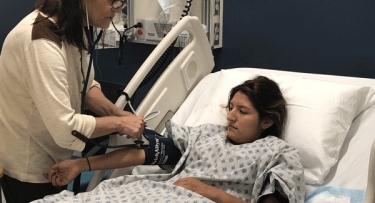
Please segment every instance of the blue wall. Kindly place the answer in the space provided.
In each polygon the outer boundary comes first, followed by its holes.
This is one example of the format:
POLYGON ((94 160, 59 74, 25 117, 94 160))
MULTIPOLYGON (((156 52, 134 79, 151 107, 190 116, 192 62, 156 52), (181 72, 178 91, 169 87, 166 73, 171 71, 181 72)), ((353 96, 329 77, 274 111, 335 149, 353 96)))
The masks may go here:
POLYGON ((375 0, 286 0, 281 1, 271 0, 238 0, 234 1, 226 0, 224 4, 224 45, 220 55, 217 60, 217 66, 223 68, 229 67, 244 66, 260 67, 272 69, 289 70, 298 70, 302 72, 315 72, 329 74, 346 75, 375 78, 375 0))
POLYGON ((3 42, 6 36, 15 25, 26 15, 31 11, 33 6, 34 6, 34 1, 32 0, 16 0, 18 1, 10 0, 1 0, 0 5, 0 46, 2 49, 3 42))
MULTIPOLYGON (((216 65, 214 71, 224 68, 243 67, 251 67, 308 72, 375 78, 375 0, 286 0, 282 1, 270 0, 224 0, 224 19, 223 48, 214 52, 216 65)), ((98 64, 101 70, 101 74, 97 73, 98 79, 117 83, 126 84, 154 48, 154 45, 148 45, 129 43, 124 48, 123 66, 117 64, 117 50, 99 50, 98 64)), ((32 9, 34 1, 26 0, 2 0, 0 10, 0 47, 6 35, 17 22, 32 9)))

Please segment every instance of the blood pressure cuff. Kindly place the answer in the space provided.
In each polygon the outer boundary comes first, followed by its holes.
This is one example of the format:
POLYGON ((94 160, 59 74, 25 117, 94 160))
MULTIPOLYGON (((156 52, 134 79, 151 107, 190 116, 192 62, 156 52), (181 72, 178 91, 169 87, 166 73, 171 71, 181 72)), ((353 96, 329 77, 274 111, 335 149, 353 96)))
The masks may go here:
POLYGON ((149 141, 149 146, 144 148, 145 154, 145 161, 143 165, 176 165, 181 157, 182 156, 180 151, 174 144, 172 139, 170 138, 165 137, 152 130, 145 128, 143 132, 144 137, 149 141))

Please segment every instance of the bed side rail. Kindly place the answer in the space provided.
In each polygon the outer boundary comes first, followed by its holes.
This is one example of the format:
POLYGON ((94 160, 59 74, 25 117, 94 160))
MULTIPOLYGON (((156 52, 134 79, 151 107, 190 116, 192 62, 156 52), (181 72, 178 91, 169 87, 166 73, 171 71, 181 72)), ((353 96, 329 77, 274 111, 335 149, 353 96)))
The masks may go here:
POLYGON ((374 203, 375 201, 375 140, 374 140, 372 145, 368 170, 368 180, 367 185, 366 194, 365 198, 364 203, 374 203))
MULTIPOLYGON (((140 104, 136 111, 137 115, 145 115, 156 110, 160 111, 160 115, 147 122, 147 126, 159 132, 164 128, 164 122, 172 117, 182 103, 191 91, 203 77, 210 73, 214 66, 214 59, 208 39, 199 19, 193 16, 184 16, 159 44, 145 61, 123 91, 131 97, 141 83, 143 79, 164 52, 175 39, 184 31, 189 31, 190 41, 171 63, 158 79, 140 104)), ((115 135, 111 135, 108 145, 127 144, 133 141, 123 136, 115 135)), ((104 171, 95 171, 86 191, 92 190, 102 179, 104 171)), ((112 170, 109 176, 111 178, 130 173, 132 167, 127 168, 112 170)), ((122 109, 127 105, 126 96, 121 95, 116 102, 116 106, 122 109)), ((109 149, 106 152, 113 151, 109 149)))

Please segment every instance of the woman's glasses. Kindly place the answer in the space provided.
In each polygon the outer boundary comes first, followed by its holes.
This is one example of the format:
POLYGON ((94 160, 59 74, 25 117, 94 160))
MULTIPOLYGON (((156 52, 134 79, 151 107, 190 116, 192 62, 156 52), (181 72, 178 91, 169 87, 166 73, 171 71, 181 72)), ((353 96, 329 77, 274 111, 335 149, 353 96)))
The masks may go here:
POLYGON ((126 4, 127 3, 123 0, 112 0, 112 4, 111 4, 114 9, 123 8, 121 9, 125 8, 126 4))

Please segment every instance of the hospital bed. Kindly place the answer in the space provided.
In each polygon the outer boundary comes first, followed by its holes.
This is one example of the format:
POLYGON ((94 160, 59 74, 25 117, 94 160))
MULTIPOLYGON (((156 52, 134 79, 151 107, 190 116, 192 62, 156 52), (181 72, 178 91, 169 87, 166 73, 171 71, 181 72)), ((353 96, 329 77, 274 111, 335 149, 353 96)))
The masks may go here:
MULTIPOLYGON (((180 125, 195 126, 205 123, 226 124, 225 112, 221 106, 226 103, 229 91, 232 87, 258 75, 264 75, 276 81, 279 85, 287 101, 288 114, 286 126, 282 138, 299 149, 303 166, 305 170, 306 192, 305 202, 312 203, 330 202, 371 203, 375 202, 375 124, 375 80, 371 79, 274 70, 247 67, 226 69, 211 74, 214 64, 210 46, 197 18, 193 17, 184 17, 155 49, 124 90, 124 95, 120 96, 116 103, 118 107, 122 108, 127 105, 127 96, 132 96, 141 82, 144 76, 172 41, 185 29, 190 32, 191 41, 169 66, 154 85, 136 110, 138 115, 146 115, 155 111, 160 111, 159 116, 147 122, 148 126, 159 132, 163 131, 165 121, 169 119, 180 125)), ((167 173, 156 166, 140 166, 136 167, 112 170, 106 179, 115 178, 123 175, 132 174, 167 173)), ((89 192, 102 181, 105 171, 95 171, 87 188, 89 192)), ((117 135, 112 135, 108 144, 126 144, 132 142, 123 136, 117 135)))
MULTIPOLYGON (((226 117, 221 105, 226 103, 230 89, 245 80, 250 79, 258 75, 264 75, 276 81, 280 86, 287 101, 288 114, 286 126, 283 136, 285 140, 299 149, 302 163, 305 169, 306 193, 305 202, 311 203, 316 202, 362 202, 371 203, 375 202, 375 124, 375 83, 375 79, 295 72, 246 67, 238 68, 233 68, 211 73, 214 64, 210 48, 199 22, 195 17, 185 17, 177 25, 156 48, 145 62, 125 89, 126 94, 132 95, 142 79, 152 65, 169 44, 184 30, 188 30, 191 36, 191 43, 181 52, 160 77, 137 109, 137 114, 145 115, 155 111, 160 111, 160 115, 146 124, 159 132, 163 131, 165 121, 169 119, 180 125, 195 126, 205 123, 226 124, 226 117)), ((112 170, 107 178, 115 178, 127 174, 167 173, 156 166, 137 166, 139 167, 112 170)), ((86 190, 91 191, 102 179, 104 171, 96 171, 86 190)), ((110 139, 109 144, 124 144, 130 141, 118 135, 113 135, 110 139)), ((127 104, 125 96, 121 96, 115 104, 122 108, 127 104)))

